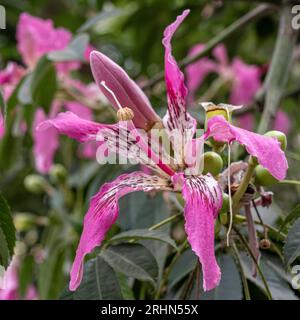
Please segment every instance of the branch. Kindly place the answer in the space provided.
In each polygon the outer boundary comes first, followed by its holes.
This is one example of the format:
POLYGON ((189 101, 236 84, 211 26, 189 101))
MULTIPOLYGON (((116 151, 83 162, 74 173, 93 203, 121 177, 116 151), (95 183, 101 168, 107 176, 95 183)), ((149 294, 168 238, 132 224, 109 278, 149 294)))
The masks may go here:
MULTIPOLYGON (((187 57, 179 62, 179 66, 183 68, 192 63, 196 61, 210 53, 216 46, 235 33, 245 27, 252 22, 263 16, 267 15, 271 12, 276 11, 274 10, 278 8, 274 5, 270 4, 262 4, 260 5, 237 20, 208 42, 205 47, 200 53, 190 57, 187 57)), ((164 78, 164 73, 160 72, 142 86, 142 89, 152 88, 153 86, 164 78)))
POLYGON ((285 3, 282 7, 280 17, 280 21, 277 39, 269 70, 264 83, 263 90, 265 97, 264 109, 263 112, 258 129, 258 133, 263 133, 268 130, 275 117, 280 102, 283 96, 285 87, 289 77, 294 47, 296 43, 298 32, 292 28, 291 21, 293 16, 290 4, 285 3))

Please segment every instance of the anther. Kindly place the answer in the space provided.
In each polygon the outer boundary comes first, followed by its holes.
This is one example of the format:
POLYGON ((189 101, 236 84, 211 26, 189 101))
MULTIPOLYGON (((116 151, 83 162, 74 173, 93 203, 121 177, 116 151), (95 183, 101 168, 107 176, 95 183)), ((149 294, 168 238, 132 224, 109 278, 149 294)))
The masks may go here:
POLYGON ((134 112, 129 107, 125 107, 120 109, 117 111, 117 117, 119 121, 131 121, 134 117, 134 112))

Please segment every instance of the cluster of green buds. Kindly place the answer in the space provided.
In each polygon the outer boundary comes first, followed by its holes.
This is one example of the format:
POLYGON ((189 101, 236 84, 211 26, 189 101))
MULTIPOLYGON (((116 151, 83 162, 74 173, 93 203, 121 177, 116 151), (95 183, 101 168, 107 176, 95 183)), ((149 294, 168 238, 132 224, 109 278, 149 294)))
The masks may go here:
MULTIPOLYGON (((223 161, 222 154, 226 145, 225 143, 216 141, 212 138, 208 142, 208 144, 213 150, 205 152, 203 156, 204 163, 203 164, 203 174, 211 173, 216 179, 223 170, 223 161)), ((261 166, 254 157, 250 156, 249 165, 253 166, 253 170, 251 178, 248 182, 250 184, 254 183, 257 186, 271 186, 279 182, 271 174, 268 170, 261 166)), ((216 116, 222 116, 231 124, 233 110, 234 111, 241 108, 243 106, 235 106, 224 104, 215 105, 214 103, 209 102, 205 103, 200 103, 205 110, 206 115, 205 120, 205 128, 206 130, 208 120, 216 116)), ((217 230, 220 226, 220 224, 228 224, 229 201, 229 195, 223 191, 223 205, 219 215, 216 226, 217 230)), ((287 139, 284 133, 274 130, 266 133, 265 135, 267 136, 276 138, 280 143, 282 151, 285 151, 287 144, 287 139)), ((231 185, 229 188, 239 187, 231 185)))

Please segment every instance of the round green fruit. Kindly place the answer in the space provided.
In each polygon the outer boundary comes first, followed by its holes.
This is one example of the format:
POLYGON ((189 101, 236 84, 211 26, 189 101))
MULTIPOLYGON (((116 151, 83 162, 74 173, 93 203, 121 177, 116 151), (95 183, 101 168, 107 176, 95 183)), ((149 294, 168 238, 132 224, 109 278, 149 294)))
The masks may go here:
POLYGON ((284 151, 286 149, 287 145, 287 140, 286 136, 283 132, 275 130, 271 130, 273 131, 267 131, 269 132, 265 133, 265 136, 273 137, 277 139, 280 143, 281 145, 281 149, 284 151))
POLYGON ((276 178, 271 175, 269 171, 260 165, 257 165, 255 169, 255 179, 256 183, 262 186, 270 186, 274 185, 279 182, 278 181, 276 178))
POLYGON ((204 154, 204 165, 203 174, 210 173, 214 176, 218 175, 221 171, 223 167, 223 161, 221 157, 218 153, 210 151, 205 153, 204 154))
POLYGON ((222 198, 223 198, 222 201, 222 207, 220 211, 222 213, 227 213, 229 209, 229 196, 225 193, 223 191, 222 198))
POLYGON ((37 194, 43 193, 45 189, 45 183, 46 183, 45 179, 41 176, 35 174, 31 174, 27 176, 26 176, 24 180, 24 185, 26 189, 30 192, 37 194))

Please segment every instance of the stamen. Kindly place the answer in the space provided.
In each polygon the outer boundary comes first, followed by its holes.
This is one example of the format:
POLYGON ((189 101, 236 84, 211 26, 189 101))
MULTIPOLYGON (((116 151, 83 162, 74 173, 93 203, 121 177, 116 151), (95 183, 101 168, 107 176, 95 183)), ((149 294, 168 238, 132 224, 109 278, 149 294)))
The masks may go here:
POLYGON ((105 81, 101 81, 100 84, 101 85, 111 94, 117 105, 119 109, 122 109, 122 107, 116 96, 112 90, 106 85, 105 81))
MULTIPOLYGON (((230 180, 231 175, 230 171, 231 159, 231 153, 230 142, 227 143, 228 149, 228 177, 227 175, 228 183, 228 190, 229 202, 230 220, 229 227, 227 233, 227 246, 229 246, 230 234, 232 229, 233 221, 233 213, 232 206, 231 187, 231 178, 230 180)), ((229 120, 229 114, 230 116, 229 110, 230 109, 226 108, 228 118, 229 120)))
POLYGON ((117 112, 117 117, 119 121, 131 121, 134 117, 134 112, 132 111, 133 110, 127 107, 126 107, 119 109, 117 112))

